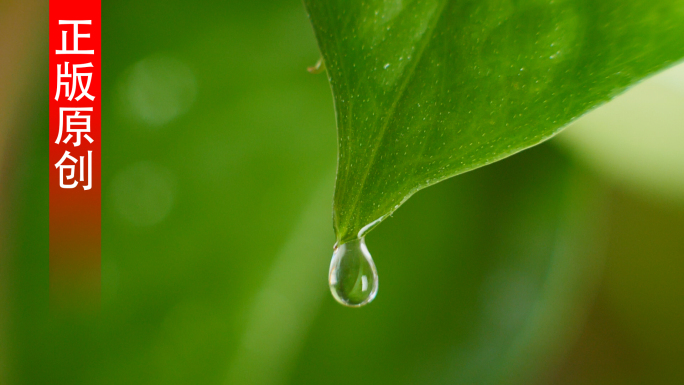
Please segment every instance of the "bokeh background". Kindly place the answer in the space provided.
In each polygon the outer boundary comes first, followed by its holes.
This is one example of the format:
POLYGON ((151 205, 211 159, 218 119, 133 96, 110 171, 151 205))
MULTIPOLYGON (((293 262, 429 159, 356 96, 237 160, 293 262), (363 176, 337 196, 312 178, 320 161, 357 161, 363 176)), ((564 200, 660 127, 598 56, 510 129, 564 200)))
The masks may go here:
POLYGON ((380 290, 375 302, 359 310, 341 307, 329 295, 326 279, 333 241, 331 207, 336 158, 334 110, 326 77, 305 71, 318 60, 316 42, 300 1, 231 1, 123 0, 103 3, 102 82, 103 94, 102 301, 99 313, 77 307, 58 313, 48 311, 48 1, 1 0, 0 11, 0 384, 601 384, 681 384, 684 380, 684 70, 681 66, 642 83, 614 101, 584 117, 556 139, 497 163, 449 180, 417 194, 366 239, 380 273, 380 290))

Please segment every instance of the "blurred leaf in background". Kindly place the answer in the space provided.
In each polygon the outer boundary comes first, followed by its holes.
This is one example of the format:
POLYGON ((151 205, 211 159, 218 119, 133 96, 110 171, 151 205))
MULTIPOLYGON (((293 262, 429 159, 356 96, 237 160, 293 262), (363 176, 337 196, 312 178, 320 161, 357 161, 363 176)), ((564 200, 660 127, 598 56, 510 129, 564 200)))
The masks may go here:
POLYGON ((634 192, 657 196, 674 204, 684 204, 684 153, 681 149, 684 141, 684 63, 658 74, 637 85, 629 92, 618 97, 609 104, 588 114, 573 125, 571 130, 561 137, 561 143, 587 164, 611 180, 634 192))
POLYGON ((560 384, 595 382, 611 384, 649 383, 668 384, 681 382, 684 378, 684 333, 679 326, 684 323, 684 242, 684 153, 681 149, 684 144, 684 82, 684 63, 647 79, 613 101, 581 118, 559 137, 559 148, 615 186, 610 200, 611 212, 606 239, 607 263, 602 289, 583 336, 561 372, 569 376, 557 379, 560 384))
MULTIPOLYGON (((543 145, 507 160, 448 181, 418 194, 368 238, 381 273, 382 291, 372 306, 357 310, 340 307, 328 294, 326 278, 334 240, 330 215, 335 162, 335 124, 328 81, 305 70, 319 58, 313 35, 300 2, 236 2, 125 1, 105 4, 103 11, 103 218, 102 309, 98 315, 75 311, 48 315, 47 204, 47 72, 38 71, 31 102, 27 103, 22 140, 15 140, 20 165, 11 176, 13 228, 13 253, 3 260, 8 323, 2 324, 8 384, 417 384, 572 384, 670 384, 682 382, 683 317, 681 277, 684 270, 684 208, 638 179, 635 192, 584 154, 590 146, 571 140, 543 145)), ((33 65, 47 69, 47 55, 33 65)), ((674 146, 659 148, 662 153, 672 153, 674 146)))

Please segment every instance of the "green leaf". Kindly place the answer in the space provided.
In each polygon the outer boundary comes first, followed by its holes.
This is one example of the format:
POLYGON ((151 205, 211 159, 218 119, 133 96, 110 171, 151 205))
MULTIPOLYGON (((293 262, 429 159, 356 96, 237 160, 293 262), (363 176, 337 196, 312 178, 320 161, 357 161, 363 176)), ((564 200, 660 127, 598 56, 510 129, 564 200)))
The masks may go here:
POLYGON ((394 211, 415 192, 442 180, 496 161, 550 138, 570 122, 646 76, 672 64, 684 56, 684 0, 305 0, 332 87, 338 126, 338 167, 334 201, 334 222, 338 242, 343 243, 365 233, 394 211))

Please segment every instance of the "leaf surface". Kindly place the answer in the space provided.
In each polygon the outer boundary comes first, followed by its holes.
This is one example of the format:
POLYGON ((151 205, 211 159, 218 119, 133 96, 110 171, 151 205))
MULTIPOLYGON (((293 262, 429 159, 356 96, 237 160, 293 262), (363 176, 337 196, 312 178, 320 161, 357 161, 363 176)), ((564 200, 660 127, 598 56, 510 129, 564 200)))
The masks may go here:
POLYGON ((343 243, 364 234, 395 210, 415 192, 442 180, 496 161, 550 138, 575 118, 615 96, 637 81, 684 58, 684 0, 309 0, 305 0, 332 87, 338 128, 338 167, 333 210, 334 224, 338 241, 343 243))

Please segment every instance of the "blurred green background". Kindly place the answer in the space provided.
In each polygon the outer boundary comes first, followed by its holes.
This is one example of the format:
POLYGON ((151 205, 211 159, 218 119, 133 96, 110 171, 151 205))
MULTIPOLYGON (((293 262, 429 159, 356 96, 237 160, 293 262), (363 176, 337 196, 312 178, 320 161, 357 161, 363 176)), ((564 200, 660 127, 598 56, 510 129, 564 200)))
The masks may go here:
POLYGON ((676 68, 651 79, 585 117, 554 140, 490 166, 456 177, 418 193, 366 239, 381 276, 377 300, 362 309, 347 309, 334 302, 327 289, 327 270, 334 240, 330 213, 336 160, 336 136, 332 99, 326 77, 305 71, 318 60, 317 46, 300 1, 120 1, 103 3, 102 82, 103 93, 102 302, 100 313, 75 310, 57 314, 48 312, 48 115, 47 1, 0 1, 0 48, 11 54, 0 60, 0 380, 0 384, 677 384, 684 383, 684 107, 684 67, 676 68))

